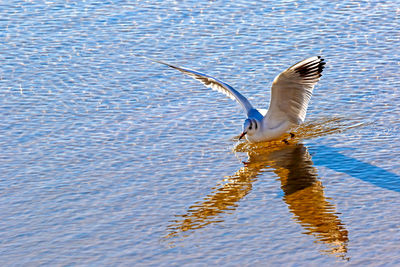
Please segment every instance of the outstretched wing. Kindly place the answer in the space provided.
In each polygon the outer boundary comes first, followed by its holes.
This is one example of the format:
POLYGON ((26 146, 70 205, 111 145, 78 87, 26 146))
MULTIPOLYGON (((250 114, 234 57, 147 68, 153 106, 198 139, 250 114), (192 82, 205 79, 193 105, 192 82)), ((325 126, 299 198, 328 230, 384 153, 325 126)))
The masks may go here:
POLYGON ((273 128, 280 125, 284 121, 288 120, 296 125, 304 122, 309 102, 313 92, 313 88, 319 80, 325 64, 324 60, 319 56, 314 56, 299 62, 278 75, 274 80, 272 85, 270 105, 267 113, 264 118, 267 122, 268 128, 273 128))
POLYGON ((172 65, 161 61, 148 58, 150 60, 170 67, 180 71, 181 72, 188 75, 193 78, 200 81, 202 83, 207 87, 225 94, 226 95, 233 100, 235 100, 240 104, 248 115, 253 108, 249 101, 241 94, 229 85, 215 78, 205 74, 192 70, 185 68, 172 65))

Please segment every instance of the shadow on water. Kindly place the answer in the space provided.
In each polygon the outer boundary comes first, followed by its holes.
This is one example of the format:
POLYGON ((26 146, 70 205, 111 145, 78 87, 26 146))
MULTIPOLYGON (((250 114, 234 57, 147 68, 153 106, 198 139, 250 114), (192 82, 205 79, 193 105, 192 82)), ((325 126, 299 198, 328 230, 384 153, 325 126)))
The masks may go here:
MULTIPOLYGON (((400 192, 400 176, 377 166, 352 158, 342 154, 340 149, 317 144, 311 144, 309 150, 312 155, 314 164, 318 166, 325 166, 337 172, 340 172, 382 188, 393 191, 400 192)), ((356 119, 331 118, 326 120, 320 121, 314 124, 310 123, 306 124, 297 130, 297 134, 300 139, 309 139, 329 134, 338 133, 349 130, 353 128, 364 126, 365 124, 356 119)))
POLYGON ((313 156, 314 163, 318 166, 325 166, 337 172, 344 173, 348 175, 370 183, 376 186, 393 191, 400 192, 400 177, 396 174, 390 172, 384 169, 341 154, 339 149, 334 148, 321 145, 316 145, 309 149, 313 156))
POLYGON ((223 222, 222 214, 231 212, 236 209, 240 200, 244 198, 252 189, 253 182, 257 180, 258 176, 263 172, 272 170, 278 177, 284 194, 283 200, 287 205, 295 221, 305 229, 305 234, 314 236, 317 242, 325 244, 327 249, 320 252, 330 254, 348 260, 347 256, 348 232, 340 219, 335 206, 324 196, 324 188, 314 165, 322 165, 363 180, 384 188, 399 191, 400 187, 398 176, 380 168, 343 155, 336 149, 320 145, 316 145, 311 148, 312 158, 305 144, 299 143, 299 139, 307 139, 315 137, 339 132, 356 127, 362 126, 362 124, 350 123, 337 118, 325 120, 315 125, 306 125, 295 132, 298 139, 294 139, 287 145, 282 142, 254 144, 241 143, 235 148, 236 152, 246 152, 249 160, 233 175, 226 179, 223 185, 216 186, 211 193, 202 200, 192 205, 184 215, 177 215, 175 220, 168 227, 167 238, 182 236, 213 223, 223 222))

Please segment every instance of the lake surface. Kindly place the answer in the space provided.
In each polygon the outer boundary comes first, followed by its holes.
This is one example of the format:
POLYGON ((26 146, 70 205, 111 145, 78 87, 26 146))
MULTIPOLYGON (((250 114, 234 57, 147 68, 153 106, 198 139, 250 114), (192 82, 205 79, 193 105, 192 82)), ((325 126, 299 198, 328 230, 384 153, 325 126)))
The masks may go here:
POLYGON ((398 1, 234 1, 188 1, 83 1, 7 1, 0 4, 0 117, 0 265, 27 266, 49 265, 204 266, 253 266, 282 265, 287 266, 400 265, 400 104, 400 10, 398 1), (268 106, 271 82, 277 74, 298 61, 313 55, 322 55, 328 63, 310 104, 305 124, 295 131, 296 137, 287 145, 278 142, 253 145, 236 141, 245 118, 238 104, 174 70, 144 59, 141 54, 200 71, 225 81, 249 98, 253 105, 263 109, 268 106))

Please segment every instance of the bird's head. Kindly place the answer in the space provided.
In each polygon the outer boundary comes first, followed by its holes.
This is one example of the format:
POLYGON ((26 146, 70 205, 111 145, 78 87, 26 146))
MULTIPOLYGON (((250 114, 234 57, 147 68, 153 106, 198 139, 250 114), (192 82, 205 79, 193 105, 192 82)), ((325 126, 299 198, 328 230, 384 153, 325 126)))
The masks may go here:
POLYGON ((239 138, 240 141, 246 134, 249 135, 253 135, 256 131, 258 128, 258 123, 253 119, 246 119, 244 122, 243 127, 243 131, 239 138))

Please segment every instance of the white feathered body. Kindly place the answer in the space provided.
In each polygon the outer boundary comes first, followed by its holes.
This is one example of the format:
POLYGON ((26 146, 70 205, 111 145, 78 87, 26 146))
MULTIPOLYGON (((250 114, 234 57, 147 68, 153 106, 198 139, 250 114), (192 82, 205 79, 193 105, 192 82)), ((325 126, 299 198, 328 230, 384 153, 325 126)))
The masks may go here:
MULTIPOLYGON (((274 79, 271 90, 271 98, 269 108, 267 112, 262 114, 264 116, 260 121, 257 115, 255 119, 260 122, 260 127, 255 131, 250 132, 246 135, 246 139, 250 142, 270 141, 281 137, 293 128, 303 123, 306 116, 308 105, 312 95, 314 86, 318 82, 325 63, 320 57, 315 56, 304 60, 292 66, 280 74, 274 79)), ((249 117, 251 120, 251 113, 249 117)))

